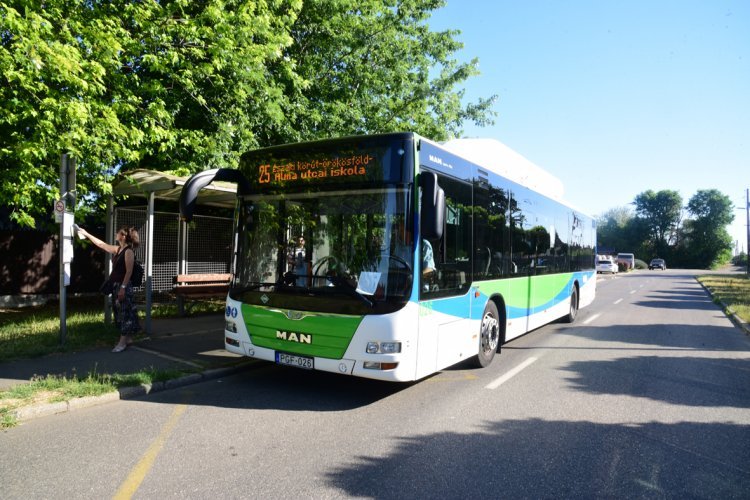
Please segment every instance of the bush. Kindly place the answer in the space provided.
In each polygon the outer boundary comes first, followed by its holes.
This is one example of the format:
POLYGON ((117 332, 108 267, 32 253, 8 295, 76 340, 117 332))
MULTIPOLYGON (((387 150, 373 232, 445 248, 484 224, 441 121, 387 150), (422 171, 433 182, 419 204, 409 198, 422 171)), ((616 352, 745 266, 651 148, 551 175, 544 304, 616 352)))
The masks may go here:
POLYGON ((743 252, 733 257, 731 261, 733 265, 744 266, 746 266, 748 261, 748 257, 747 253, 743 252))

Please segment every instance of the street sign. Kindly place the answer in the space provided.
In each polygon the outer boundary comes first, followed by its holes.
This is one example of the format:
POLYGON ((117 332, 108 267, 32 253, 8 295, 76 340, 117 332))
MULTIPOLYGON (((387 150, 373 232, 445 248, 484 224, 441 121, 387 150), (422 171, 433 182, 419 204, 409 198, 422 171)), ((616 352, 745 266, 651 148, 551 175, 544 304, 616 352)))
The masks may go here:
POLYGON ((56 223, 63 223, 63 214, 65 210, 65 204, 63 200, 60 199, 55 201, 54 206, 54 214, 56 223))

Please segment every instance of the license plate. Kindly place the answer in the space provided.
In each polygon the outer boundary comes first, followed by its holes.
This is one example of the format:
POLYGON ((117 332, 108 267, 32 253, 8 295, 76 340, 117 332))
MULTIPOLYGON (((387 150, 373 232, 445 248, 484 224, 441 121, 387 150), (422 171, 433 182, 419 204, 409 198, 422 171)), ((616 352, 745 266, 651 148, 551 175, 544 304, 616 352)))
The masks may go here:
POLYGON ((275 356, 277 364, 292 366, 300 368, 313 370, 314 366, 314 359, 309 357, 295 355, 278 352, 276 352, 275 356))

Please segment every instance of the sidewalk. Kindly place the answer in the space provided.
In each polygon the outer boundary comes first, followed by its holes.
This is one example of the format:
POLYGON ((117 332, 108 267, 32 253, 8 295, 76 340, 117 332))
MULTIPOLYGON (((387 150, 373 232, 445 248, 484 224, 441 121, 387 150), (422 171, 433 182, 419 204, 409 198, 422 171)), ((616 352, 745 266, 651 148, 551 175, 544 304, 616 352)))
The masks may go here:
POLYGON ((31 359, 0 363, 0 391, 25 383, 35 376, 57 375, 85 377, 89 373, 103 374, 110 373, 128 374, 151 368, 159 370, 183 370, 195 372, 178 379, 148 387, 141 386, 121 389, 118 393, 67 403, 42 404, 17 410, 16 417, 19 421, 119 399, 135 397, 164 389, 182 386, 224 376, 241 370, 252 364, 252 360, 225 351, 223 340, 224 317, 220 314, 192 317, 160 319, 152 319, 152 335, 150 339, 137 341, 122 353, 111 353, 111 347, 52 355, 31 359))

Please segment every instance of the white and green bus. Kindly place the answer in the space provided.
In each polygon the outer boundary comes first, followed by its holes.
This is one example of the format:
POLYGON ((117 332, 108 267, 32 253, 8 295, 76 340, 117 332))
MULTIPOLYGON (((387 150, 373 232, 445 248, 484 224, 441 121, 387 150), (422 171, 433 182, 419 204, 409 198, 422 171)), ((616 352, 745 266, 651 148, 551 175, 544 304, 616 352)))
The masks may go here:
POLYGON ((594 301, 596 283, 595 260, 596 230, 592 219, 533 186, 532 175, 524 171, 513 180, 494 165, 476 163, 414 133, 393 133, 284 145, 246 152, 237 169, 215 169, 195 174, 184 186, 180 204, 182 219, 191 219, 198 191, 215 179, 238 183, 233 278, 226 302, 225 348, 230 352, 284 365, 390 381, 414 381, 470 358, 480 367, 488 366, 503 343, 555 320, 573 321, 579 309, 594 301))

